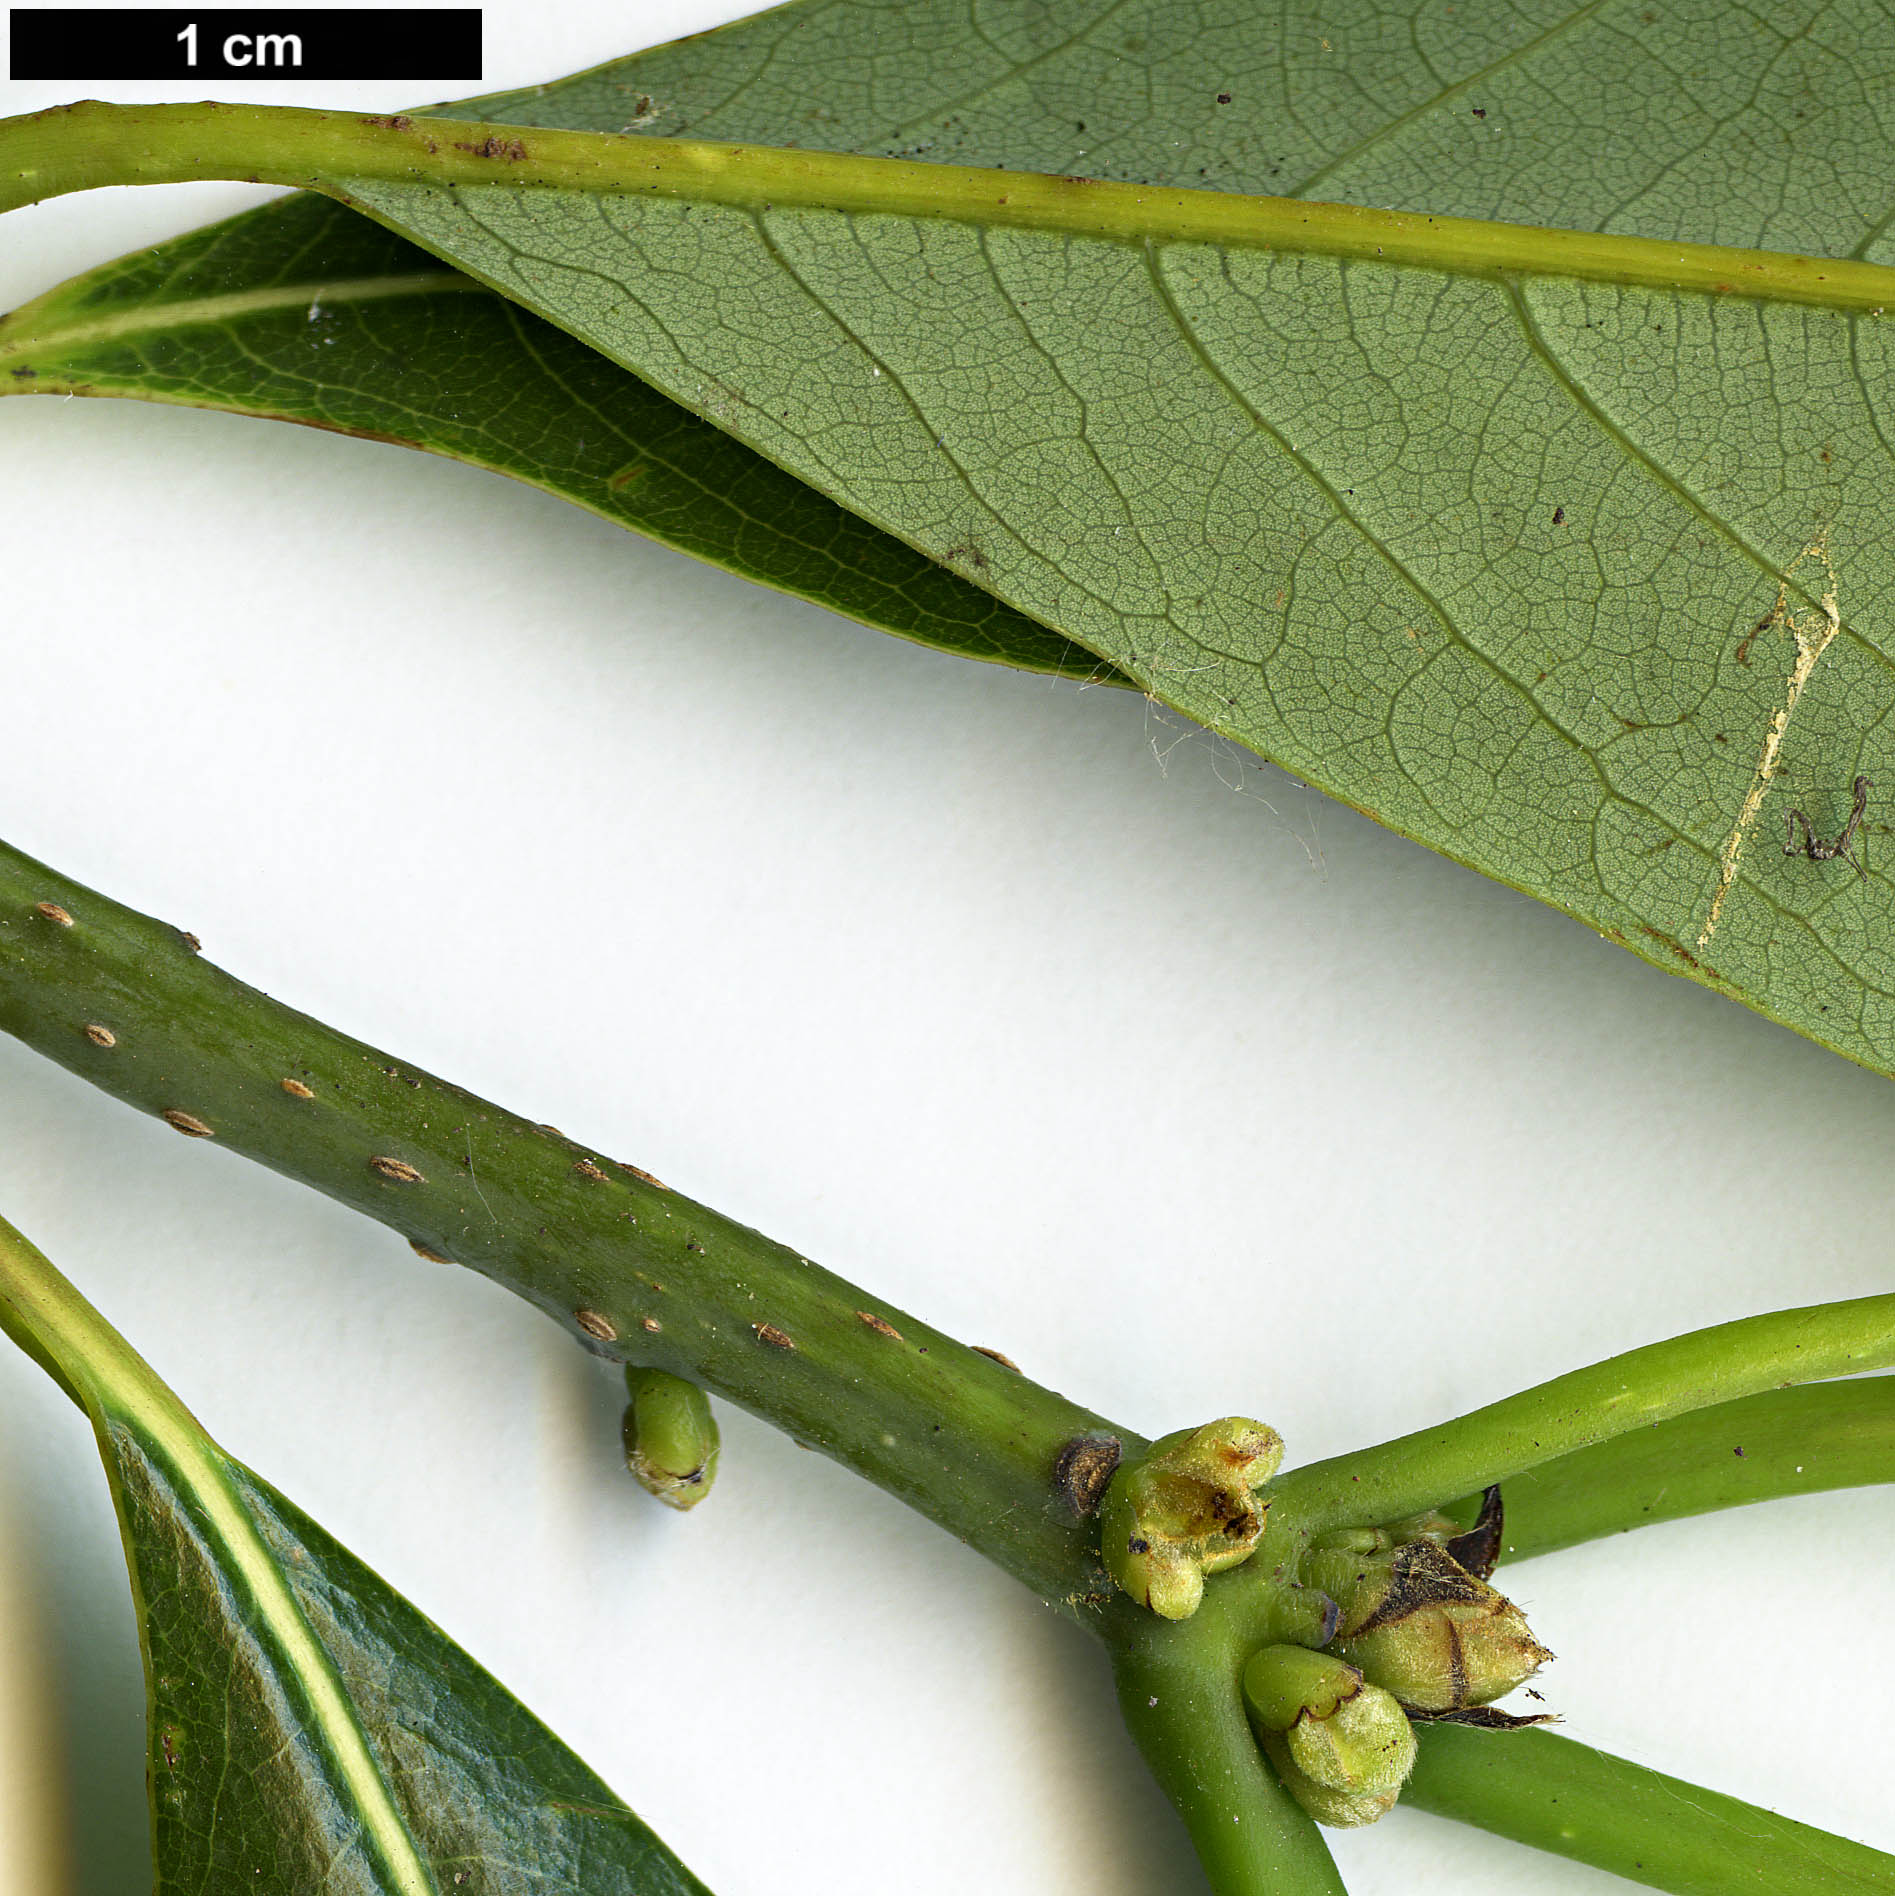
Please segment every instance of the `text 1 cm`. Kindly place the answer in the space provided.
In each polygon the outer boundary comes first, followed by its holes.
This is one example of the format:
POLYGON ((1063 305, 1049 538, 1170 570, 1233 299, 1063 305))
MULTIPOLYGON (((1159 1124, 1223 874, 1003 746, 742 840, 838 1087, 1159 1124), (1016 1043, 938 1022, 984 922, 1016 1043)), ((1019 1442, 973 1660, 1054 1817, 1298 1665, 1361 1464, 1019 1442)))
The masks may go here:
MULTIPOLYGON (((301 66, 303 56, 301 38, 298 34, 276 33, 233 33, 222 40, 221 55, 224 65, 231 68, 262 67, 292 68, 301 66)), ((185 47, 187 66, 195 67, 198 63, 198 25, 194 21, 175 37, 185 47)))

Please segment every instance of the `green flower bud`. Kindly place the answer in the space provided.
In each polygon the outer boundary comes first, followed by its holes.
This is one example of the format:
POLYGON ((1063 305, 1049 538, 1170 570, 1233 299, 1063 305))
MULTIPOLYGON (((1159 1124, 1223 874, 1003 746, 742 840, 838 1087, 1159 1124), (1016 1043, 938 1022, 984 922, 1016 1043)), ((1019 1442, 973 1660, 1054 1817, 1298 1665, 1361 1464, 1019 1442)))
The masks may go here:
POLYGON ((1316 1820, 1335 1827, 1352 1827, 1375 1821, 1393 1806, 1416 1758, 1416 1741, 1407 1717, 1390 1693, 1366 1681, 1361 1671, 1333 1655, 1292 1646, 1274 1646, 1255 1653, 1245 1668, 1242 1683, 1247 1709, 1264 1751, 1295 1799, 1316 1820))
POLYGON ((1483 1580, 1468 1572, 1432 1532, 1389 1545, 1417 1524, 1405 1522, 1392 1529, 1352 1531, 1328 1537, 1306 1558, 1303 1578, 1335 1599, 1342 1613, 1332 1648, 1413 1711, 1439 1713, 1487 1704, 1521 1686, 1552 1655, 1537 1642, 1520 1610, 1483 1580))
POLYGON ((1282 1441, 1273 1429, 1246 1418, 1228 1418, 1159 1439, 1143 1456, 1118 1468, 1101 1506, 1101 1554, 1108 1571, 1124 1591, 1162 1617, 1175 1620, 1190 1617, 1201 1601, 1204 1578, 1248 1559, 1262 1537, 1267 1508, 1254 1497, 1282 1462, 1282 1441))
POLYGON ((691 1383, 661 1370, 628 1367, 624 1373, 631 1400, 624 1414, 623 1437, 628 1469, 641 1485, 666 1505, 682 1510, 692 1508, 708 1494, 715 1475, 719 1453, 719 1433, 705 1394, 691 1383))

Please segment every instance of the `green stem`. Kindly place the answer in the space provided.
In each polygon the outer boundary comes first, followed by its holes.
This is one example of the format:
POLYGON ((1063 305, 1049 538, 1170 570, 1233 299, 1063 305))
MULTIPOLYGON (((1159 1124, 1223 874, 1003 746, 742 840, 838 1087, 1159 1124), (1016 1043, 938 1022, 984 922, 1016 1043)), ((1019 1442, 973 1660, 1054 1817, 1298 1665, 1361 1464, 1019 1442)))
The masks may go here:
POLYGON ((614 1161, 401 1063, 279 1004, 201 960, 190 937, 101 897, 0 844, 0 1027, 114 1095, 201 1140, 231 1147, 391 1225, 424 1256, 474 1267, 535 1304, 596 1353, 698 1380, 864 1475, 964 1539, 1063 1611, 1095 1623, 1116 1604, 1094 1551, 1072 1464, 1122 1434, 1094 1414, 827 1273, 796 1253, 614 1161))
MULTIPOLYGON (((1895 1482, 1895 1377, 1887 1376, 1769 1391, 1630 1432, 1521 1473, 1507 1483, 1503 1559, 1523 1559, 1633 1528, 1792 1495, 1895 1482)), ((1479 1501, 1471 1496, 1452 1510, 1471 1521, 1479 1501)))
POLYGON ((1307 1533, 1398 1520, 1580 1449, 1683 1414, 1782 1386, 1895 1365, 1895 1294, 1783 1311, 1718 1325, 1623 1354, 1491 1404, 1460 1418, 1351 1454, 1302 1467, 1272 1485, 1271 1499, 1307 1533))
POLYGON ((1419 1728, 1420 1758, 1404 1794, 1404 1802, 1681 1896, 1862 1896, 1895 1891, 1895 1858, 1544 1731, 1497 1733, 1444 1725, 1419 1728))
POLYGON ((1238 1650, 1208 1599, 1198 1618, 1180 1625, 1152 1623, 1114 1643, 1115 1674, 1122 1714, 1151 1771, 1180 1814, 1215 1896, 1343 1896, 1343 1886, 1318 1827, 1296 1804, 1268 1764, 1249 1726, 1237 1680, 1248 1649, 1238 1650))
POLYGON ((319 189, 348 202, 349 180, 366 179, 449 187, 500 183, 660 197, 743 208, 804 207, 863 214, 937 217, 1133 242, 1198 242, 1372 260, 1481 276, 1548 275, 1877 312, 1895 304, 1895 269, 1874 264, 1238 194, 1119 183, 834 153, 416 118, 217 104, 122 106, 86 102, 0 123, 0 211, 71 191, 101 186, 230 178, 319 189))
MULTIPOLYGON (((1264 1764, 1243 1714, 1237 1676, 1249 1651, 1273 1638, 1310 1638, 1293 1578, 1296 1547, 1324 1524, 1389 1518, 1573 1447, 1789 1374, 1825 1375, 1889 1356, 1895 1297, 1752 1320, 1638 1351, 1420 1436, 1286 1477, 1260 1555, 1213 1585, 1192 1622, 1164 1626, 1112 1595, 1092 1548, 1075 1448, 1102 1474, 1114 1432, 1104 1420, 855 1289, 792 1252, 625 1167, 399 1063, 271 1000, 201 960, 194 941, 0 845, 0 1026, 78 1074, 195 1138, 227 1144, 394 1227, 423 1255, 473 1266, 536 1304, 598 1353, 698 1379, 909 1501, 1108 1640, 1130 1728, 1189 1827, 1220 1896, 1332 1896, 1340 1887, 1319 1836, 1264 1764)), ((82 1402, 106 1363, 141 1403, 176 1400, 54 1273, 16 1240, 0 1259, 0 1321, 82 1402)), ((1518 1793, 1458 1752, 1437 1747, 1433 1806, 1505 1830, 1518 1793)))

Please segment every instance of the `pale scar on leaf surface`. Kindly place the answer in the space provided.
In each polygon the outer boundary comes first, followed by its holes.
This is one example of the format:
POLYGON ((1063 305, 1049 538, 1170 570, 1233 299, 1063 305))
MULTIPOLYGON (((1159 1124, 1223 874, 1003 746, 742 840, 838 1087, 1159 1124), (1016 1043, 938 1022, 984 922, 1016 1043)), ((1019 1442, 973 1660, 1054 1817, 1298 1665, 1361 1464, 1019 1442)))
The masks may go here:
POLYGON ((1837 578, 1828 553, 1826 527, 1800 553, 1780 577, 1776 604, 1751 637, 1777 628, 1790 634, 1796 649, 1782 699, 1769 720, 1749 786, 1736 818, 1718 853, 1719 871, 1713 897, 1696 945, 1701 954, 1715 933, 1748 840, 1780 763, 1783 741, 1798 702, 1818 663, 1841 628, 1837 578), (1792 612, 1787 596, 1790 582, 1801 565, 1810 560, 1821 562, 1825 583, 1818 607, 1792 612))

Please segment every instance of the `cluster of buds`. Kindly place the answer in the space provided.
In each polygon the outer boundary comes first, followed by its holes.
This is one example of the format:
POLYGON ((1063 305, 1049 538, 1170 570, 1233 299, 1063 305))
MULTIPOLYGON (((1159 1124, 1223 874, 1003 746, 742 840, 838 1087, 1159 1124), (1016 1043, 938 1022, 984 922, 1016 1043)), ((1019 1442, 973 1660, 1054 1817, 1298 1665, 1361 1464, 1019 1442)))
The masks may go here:
MULTIPOLYGON (((1544 1721, 1493 1710, 1493 1703, 1525 1683, 1552 1655, 1536 1640, 1519 1608, 1488 1584, 1504 1542, 1500 1490, 1492 1487, 1471 1529, 1435 1512, 1382 1526, 1341 1530, 1316 1538, 1301 1561, 1301 1590, 1324 1609, 1308 1645, 1277 1643, 1250 1656, 1241 1679, 1244 1702, 1261 1747, 1296 1800, 1317 1821, 1337 1827, 1372 1823, 1393 1807, 1416 1758, 1415 1721, 1452 1721, 1505 1730, 1544 1721)), ((1262 1493, 1281 1462, 1283 1444, 1274 1430, 1247 1418, 1231 1417, 1162 1438, 1115 1473, 1101 1505, 1101 1556, 1116 1585, 1162 1618, 1181 1621, 1198 1610, 1207 1577, 1247 1560, 1262 1540, 1269 1503, 1262 1493)))
POLYGON ((1302 1562, 1302 1580, 1336 1603, 1333 1635, 1320 1652, 1273 1646, 1254 1656, 1244 1674, 1244 1695, 1258 1738, 1293 1797, 1319 1822, 1344 1826, 1372 1822, 1392 1807, 1415 1757, 1413 1721, 1437 1720, 1504 1729, 1543 1722, 1493 1710, 1491 1703, 1523 1685, 1551 1655, 1534 1637, 1520 1609, 1487 1583, 1503 1543, 1500 1490, 1488 1489, 1477 1523, 1465 1532, 1445 1516, 1431 1514, 1376 1528, 1345 1530, 1319 1539, 1302 1562))
POLYGON ((1101 1506, 1101 1553, 1107 1569, 1120 1588, 1161 1617, 1179 1621, 1197 1611, 1206 1577, 1246 1561, 1263 1536, 1267 1507, 1256 1496, 1281 1463, 1283 1445, 1275 1430, 1248 1418, 1230 1417, 1159 1439, 1142 1456, 1119 1467, 1101 1506))

